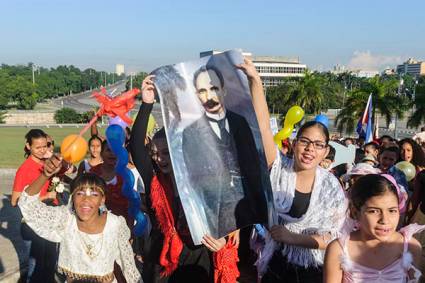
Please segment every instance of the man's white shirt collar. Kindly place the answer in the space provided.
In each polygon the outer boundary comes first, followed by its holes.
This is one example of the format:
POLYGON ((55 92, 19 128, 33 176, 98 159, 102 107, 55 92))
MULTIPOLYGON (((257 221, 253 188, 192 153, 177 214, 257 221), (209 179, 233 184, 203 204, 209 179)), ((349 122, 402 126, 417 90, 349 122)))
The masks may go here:
POLYGON ((215 134, 221 139, 220 129, 217 122, 211 121, 213 120, 218 121, 223 119, 226 119, 225 121, 225 128, 228 133, 229 131, 230 133, 228 120, 226 118, 226 112, 224 109, 224 111, 218 114, 208 113, 210 112, 205 112, 206 116, 211 119, 208 120, 210 125, 212 128, 215 134))

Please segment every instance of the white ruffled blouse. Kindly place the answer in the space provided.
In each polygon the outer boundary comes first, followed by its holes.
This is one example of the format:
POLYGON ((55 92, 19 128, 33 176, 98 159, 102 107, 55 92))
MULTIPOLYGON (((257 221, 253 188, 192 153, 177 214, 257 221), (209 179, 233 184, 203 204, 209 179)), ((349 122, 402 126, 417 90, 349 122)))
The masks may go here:
MULTIPOLYGON (((288 214, 291 208, 295 194, 297 174, 294 170, 294 161, 284 156, 279 151, 270 171, 270 177, 274 200, 274 204, 279 224, 285 225, 286 228, 292 232, 302 234, 330 235, 332 240, 338 237, 346 217, 348 202, 341 186, 336 177, 324 169, 318 166, 317 168, 309 205, 306 213, 299 218, 293 218, 288 214)), ((288 261, 297 265, 306 267, 313 266, 322 266, 324 258, 324 251, 317 249, 309 249, 301 247, 289 245, 282 245, 282 254, 287 257, 288 261)))
POLYGON ((58 271, 71 279, 88 279, 92 282, 117 282, 113 275, 114 265, 115 261, 119 264, 128 283, 137 282, 143 282, 141 276, 136 267, 133 255, 133 251, 129 242, 130 236, 130 232, 123 217, 108 212, 105 226, 103 232, 99 234, 89 234, 79 231, 77 226, 76 217, 70 210, 68 206, 48 206, 38 200, 38 195, 30 196, 24 191, 21 196, 18 203, 25 221, 34 231, 37 235, 50 241, 60 243, 60 248, 58 264, 58 271))

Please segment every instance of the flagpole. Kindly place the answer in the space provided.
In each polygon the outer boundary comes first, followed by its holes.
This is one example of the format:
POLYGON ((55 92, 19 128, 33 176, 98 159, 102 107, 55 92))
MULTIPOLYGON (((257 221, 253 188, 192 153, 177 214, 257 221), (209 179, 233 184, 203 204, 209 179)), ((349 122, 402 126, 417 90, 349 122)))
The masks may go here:
MULTIPOLYGON (((394 139, 396 140, 398 139, 397 130, 397 124, 398 116, 396 112, 395 116, 395 120, 394 135, 394 139)), ((397 96, 400 96, 401 94, 401 89, 404 83, 404 82, 403 78, 400 78, 399 87, 398 86, 397 96)))

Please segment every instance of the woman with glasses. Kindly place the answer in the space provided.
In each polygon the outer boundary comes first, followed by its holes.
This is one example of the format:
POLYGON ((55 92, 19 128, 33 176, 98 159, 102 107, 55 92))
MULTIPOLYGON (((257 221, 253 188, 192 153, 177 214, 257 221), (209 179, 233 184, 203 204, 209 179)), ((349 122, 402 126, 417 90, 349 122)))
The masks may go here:
POLYGON ((345 195, 337 179, 325 169, 321 168, 319 164, 327 155, 329 151, 329 134, 327 128, 322 124, 315 121, 307 122, 298 130, 296 138, 292 145, 293 151, 293 159, 288 159, 280 153, 274 143, 269 121, 269 114, 260 78, 252 62, 245 59, 245 63, 238 66, 248 77, 251 89, 253 103, 262 136, 263 145, 269 167, 277 221, 269 230, 272 240, 278 244, 270 245, 266 244, 266 247, 276 247, 274 251, 263 250, 262 258, 270 261, 261 282, 322 282, 322 268, 324 257, 324 252, 328 243, 337 237, 345 218, 347 207, 345 195))

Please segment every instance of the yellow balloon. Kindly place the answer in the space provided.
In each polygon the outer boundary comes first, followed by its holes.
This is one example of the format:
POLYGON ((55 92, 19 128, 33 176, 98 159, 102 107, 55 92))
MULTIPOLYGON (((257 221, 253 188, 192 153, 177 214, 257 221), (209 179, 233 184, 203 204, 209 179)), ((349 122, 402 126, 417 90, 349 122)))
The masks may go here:
POLYGON ((284 123, 284 127, 289 126, 293 127, 295 124, 301 121, 304 115, 304 110, 299 106, 292 106, 288 111, 285 117, 284 123))
POLYGON ((282 140, 278 139, 276 134, 273 139, 274 139, 275 144, 278 146, 279 150, 282 148, 282 140))
POLYGON ((82 160, 86 155, 88 149, 88 145, 86 141, 83 137, 73 134, 75 135, 69 135, 62 141, 61 146, 61 153, 63 157, 63 159, 70 163, 76 163, 82 160))
POLYGON ((283 127, 274 137, 274 142, 278 145, 279 149, 280 149, 282 145, 282 141, 286 139, 291 136, 291 135, 293 131, 293 127, 283 127))
POLYGON ((152 136, 156 125, 156 122, 152 114, 150 114, 148 122, 147 131, 148 136, 152 136))

